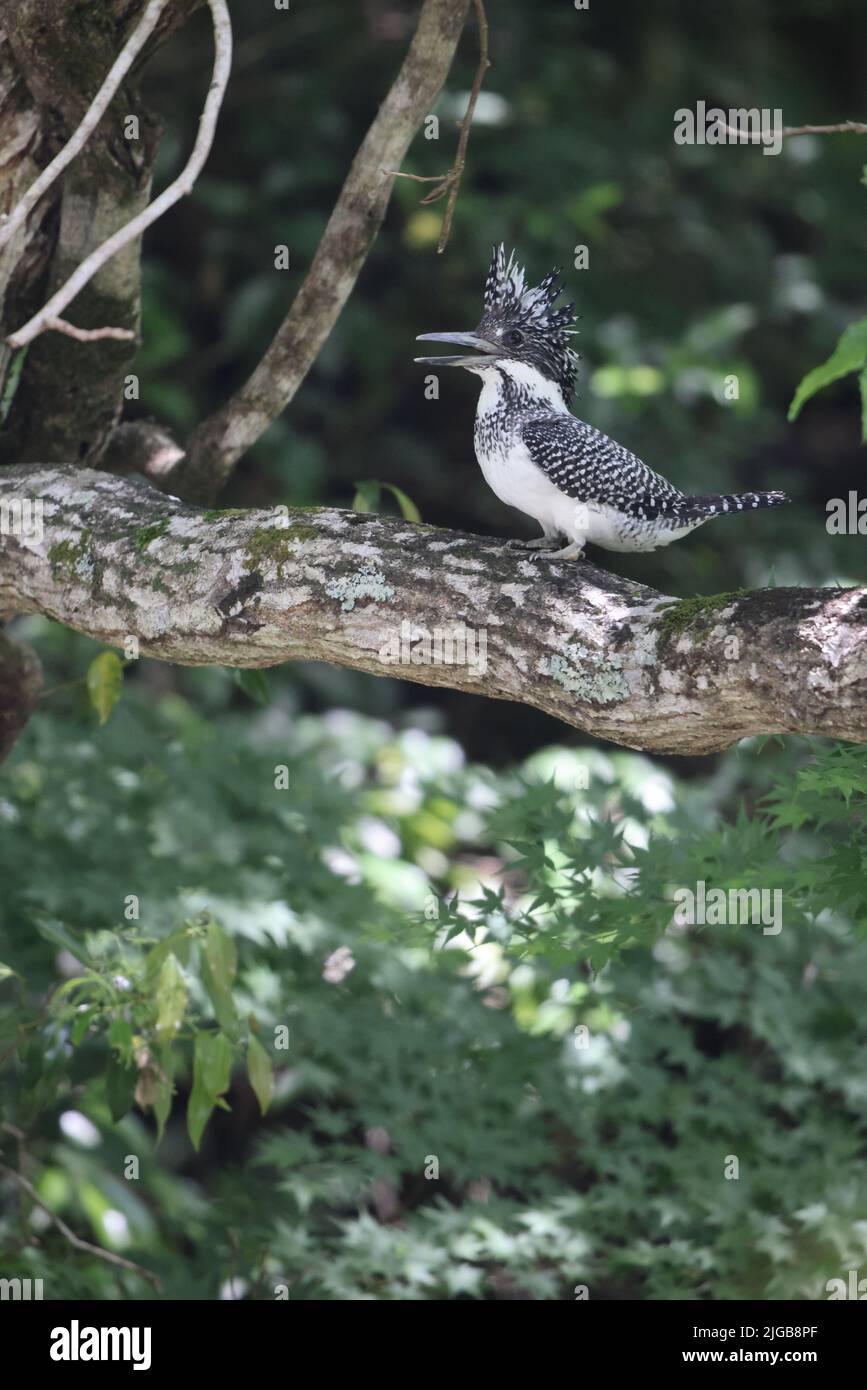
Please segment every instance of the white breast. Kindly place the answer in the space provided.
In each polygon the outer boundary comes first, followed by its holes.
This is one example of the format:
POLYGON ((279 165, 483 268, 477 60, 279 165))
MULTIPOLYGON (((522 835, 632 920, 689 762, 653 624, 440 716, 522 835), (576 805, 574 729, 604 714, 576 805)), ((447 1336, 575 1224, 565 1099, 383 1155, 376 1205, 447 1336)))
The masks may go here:
MULTIPOLYGON (((484 476, 490 487, 502 501, 536 519, 546 532, 573 535, 575 503, 561 493, 533 461, 520 436, 517 420, 514 433, 498 432, 493 439, 485 427, 485 417, 494 417, 503 410, 498 371, 483 368, 477 372, 483 383, 477 410, 476 455, 484 476)), ((565 413, 566 407, 559 389, 534 369, 510 362, 506 370, 516 384, 531 390, 536 408, 565 413)))
POLYGON ((477 449, 478 461, 488 485, 502 501, 535 518, 544 530, 572 536, 576 520, 576 510, 580 505, 560 492, 532 460, 525 445, 518 440, 502 451, 483 452, 477 449))

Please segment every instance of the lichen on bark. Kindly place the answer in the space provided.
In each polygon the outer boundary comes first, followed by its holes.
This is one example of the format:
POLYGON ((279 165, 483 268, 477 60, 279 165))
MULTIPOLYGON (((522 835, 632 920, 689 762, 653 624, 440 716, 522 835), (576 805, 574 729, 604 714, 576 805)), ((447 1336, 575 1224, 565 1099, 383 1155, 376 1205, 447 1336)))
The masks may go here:
POLYGON ((586 564, 521 558, 498 542, 377 516, 320 508, 304 515, 301 534, 275 524, 274 509, 245 512, 219 521, 140 482, 75 466, 0 469, 0 500, 28 493, 44 499, 44 537, 0 540, 0 614, 38 612, 110 645, 138 636, 142 655, 184 664, 264 667, 291 660, 316 660, 530 705, 595 736, 646 751, 693 754, 720 750, 750 734, 794 731, 867 741, 867 589, 775 589, 678 601, 586 564), (486 666, 402 663, 383 657, 384 646, 404 624, 430 631, 446 624, 486 632, 486 666), (667 611, 683 621, 682 629, 663 635, 658 624, 667 611))

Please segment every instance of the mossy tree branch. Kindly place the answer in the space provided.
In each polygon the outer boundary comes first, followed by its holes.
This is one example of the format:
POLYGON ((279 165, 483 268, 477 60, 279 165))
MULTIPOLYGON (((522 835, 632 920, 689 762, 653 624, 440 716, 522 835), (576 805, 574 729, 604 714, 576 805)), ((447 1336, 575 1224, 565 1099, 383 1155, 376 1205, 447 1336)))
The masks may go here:
POLYGON ((292 660, 315 660, 533 706, 595 736, 654 753, 706 754, 727 747, 747 735, 798 732, 867 742, 867 589, 780 588, 678 601, 589 565, 527 558, 493 540, 336 509, 205 512, 140 484, 97 471, 45 466, 0 471, 0 501, 26 497, 43 502, 43 536, 0 536, 0 613, 40 613, 112 646, 136 636, 142 655, 185 665, 269 666, 292 660))

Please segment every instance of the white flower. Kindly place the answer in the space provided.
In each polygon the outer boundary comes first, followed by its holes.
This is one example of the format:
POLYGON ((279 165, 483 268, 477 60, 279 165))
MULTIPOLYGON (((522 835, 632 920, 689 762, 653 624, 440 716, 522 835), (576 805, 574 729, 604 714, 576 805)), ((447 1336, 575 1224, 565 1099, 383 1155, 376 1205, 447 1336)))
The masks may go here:
POLYGON ((341 983, 356 965, 351 949, 345 945, 338 948, 328 956, 324 964, 322 978, 330 983, 341 983))

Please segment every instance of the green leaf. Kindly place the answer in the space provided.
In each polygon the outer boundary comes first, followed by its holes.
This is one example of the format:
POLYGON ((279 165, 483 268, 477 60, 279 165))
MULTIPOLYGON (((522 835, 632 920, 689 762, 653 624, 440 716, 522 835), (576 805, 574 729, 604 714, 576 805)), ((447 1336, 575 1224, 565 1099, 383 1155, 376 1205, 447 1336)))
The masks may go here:
POLYGON ((67 951, 78 960, 86 963, 90 960, 88 953, 84 946, 73 937, 60 922, 53 919, 43 919, 36 922, 36 929, 43 938, 67 951))
POLYGON ((222 989, 214 982, 207 963, 202 961, 202 981, 210 999, 214 1010, 214 1015, 220 1027, 229 1038, 236 1041, 240 1035, 238 1015, 231 993, 222 989))
POLYGON ((249 1080, 258 1101, 262 1115, 266 1113, 273 1096, 273 1070, 271 1060, 263 1046, 251 1032, 248 1043, 247 1066, 249 1080))
POLYGON ((100 725, 105 725, 121 694, 123 682, 123 663, 115 651, 104 651, 91 661, 87 670, 86 683, 90 704, 97 714, 100 725))
POLYGON ((166 1047, 161 1049, 159 1058, 160 1066, 160 1073, 156 1082, 156 1093, 153 1108, 157 1126, 156 1144, 159 1145, 164 1133, 165 1126, 171 1107, 174 1089, 173 1080, 173 1072, 174 1058, 170 1048, 166 1047))
POLYGON ((144 968, 147 979, 151 979, 157 975, 166 959, 170 954, 174 954, 178 961, 185 966, 189 963, 192 940, 189 930, 185 928, 181 928, 168 936, 151 949, 144 961, 144 968))
POLYGON ((118 1122, 132 1107, 137 1077, 136 1067, 125 1066, 112 1055, 109 1060, 105 1073, 106 1094, 113 1121, 118 1122))
POLYGON ((18 977, 16 972, 0 961, 0 981, 12 977, 18 977))
POLYGON ((213 1109, 218 1104, 221 1093, 228 1088, 232 1054, 231 1044, 224 1034, 202 1033, 196 1035, 193 1070, 194 1082, 188 1105, 187 1116, 188 1131, 194 1148, 198 1150, 204 1128, 213 1109))
POLYGON ((76 1016, 70 1035, 73 1046, 77 1046, 81 1043, 89 1028, 91 1022, 94 1018, 98 1011, 95 1006, 85 1010, 76 1016))
POLYGON ((356 491, 351 508, 357 512, 366 513, 377 512, 381 491, 380 485, 376 482, 368 480, 356 482, 356 491))
POLYGON ((402 489, 393 484, 383 482, 380 486, 390 491, 397 501, 402 515, 407 520, 414 523, 421 523, 422 518, 417 506, 402 489))
POLYGON ((200 1087, 194 1085, 189 1100, 187 1110, 187 1123, 189 1136, 194 1149, 198 1151, 202 1134, 208 1119, 214 1107, 215 1100, 200 1087))
POLYGON ((861 373, 859 377, 859 385, 861 398, 862 414, 862 442, 867 443, 867 367, 861 373))
POLYGON ((230 989, 235 977, 237 966, 237 951, 233 938, 220 927, 218 923, 212 920, 207 927, 204 946, 204 955, 215 981, 221 988, 230 989))
POLYGON ((244 668, 235 670, 235 680, 240 689, 250 698, 259 704, 266 705, 271 703, 271 693, 265 673, 261 670, 244 668))
POLYGON ((117 1016, 112 1021, 108 1030, 108 1039, 110 1046, 116 1049, 124 1056, 131 1059, 133 1034, 131 1026, 123 1017, 117 1016))
POLYGON ((162 1041, 173 1038, 185 1012, 187 1000, 187 988, 181 968, 174 954, 169 954, 163 962, 158 979, 156 991, 157 1015, 155 1027, 158 1039, 162 1041))
POLYGON ((12 355, 5 383, 0 394, 0 425, 4 424, 11 408, 18 386, 29 345, 27 345, 12 355))
POLYGON ((208 927, 202 950, 201 974, 203 983, 211 1001, 218 1022, 225 1033, 235 1041, 239 1035, 238 1015, 231 992, 237 966, 237 954, 234 942, 214 921, 208 927))
POLYGON ((77 1005, 71 1000, 67 1001, 67 996, 86 987, 91 992, 97 989, 102 990, 110 999, 114 999, 114 991, 112 985, 93 971, 87 974, 70 978, 54 992, 51 1001, 52 1010, 63 1013, 71 1010, 75 1011, 77 1005), (63 1011, 59 1009, 61 1002, 65 1007, 63 1011))
POLYGON ((867 367, 867 317, 847 327, 841 336, 834 351, 826 361, 809 372, 800 382, 788 411, 788 418, 791 423, 796 419, 804 403, 820 390, 851 372, 867 367))
POLYGON ((385 489, 395 497, 403 517, 410 522, 421 523, 421 515, 416 505, 403 490, 393 484, 374 480, 356 481, 356 492, 353 502, 353 510, 365 513, 378 512, 382 489, 385 489))
POLYGON ((199 1086, 214 1100, 228 1088, 232 1056, 232 1047, 228 1038, 222 1033, 201 1032, 196 1035, 194 1057, 194 1087, 199 1086))

